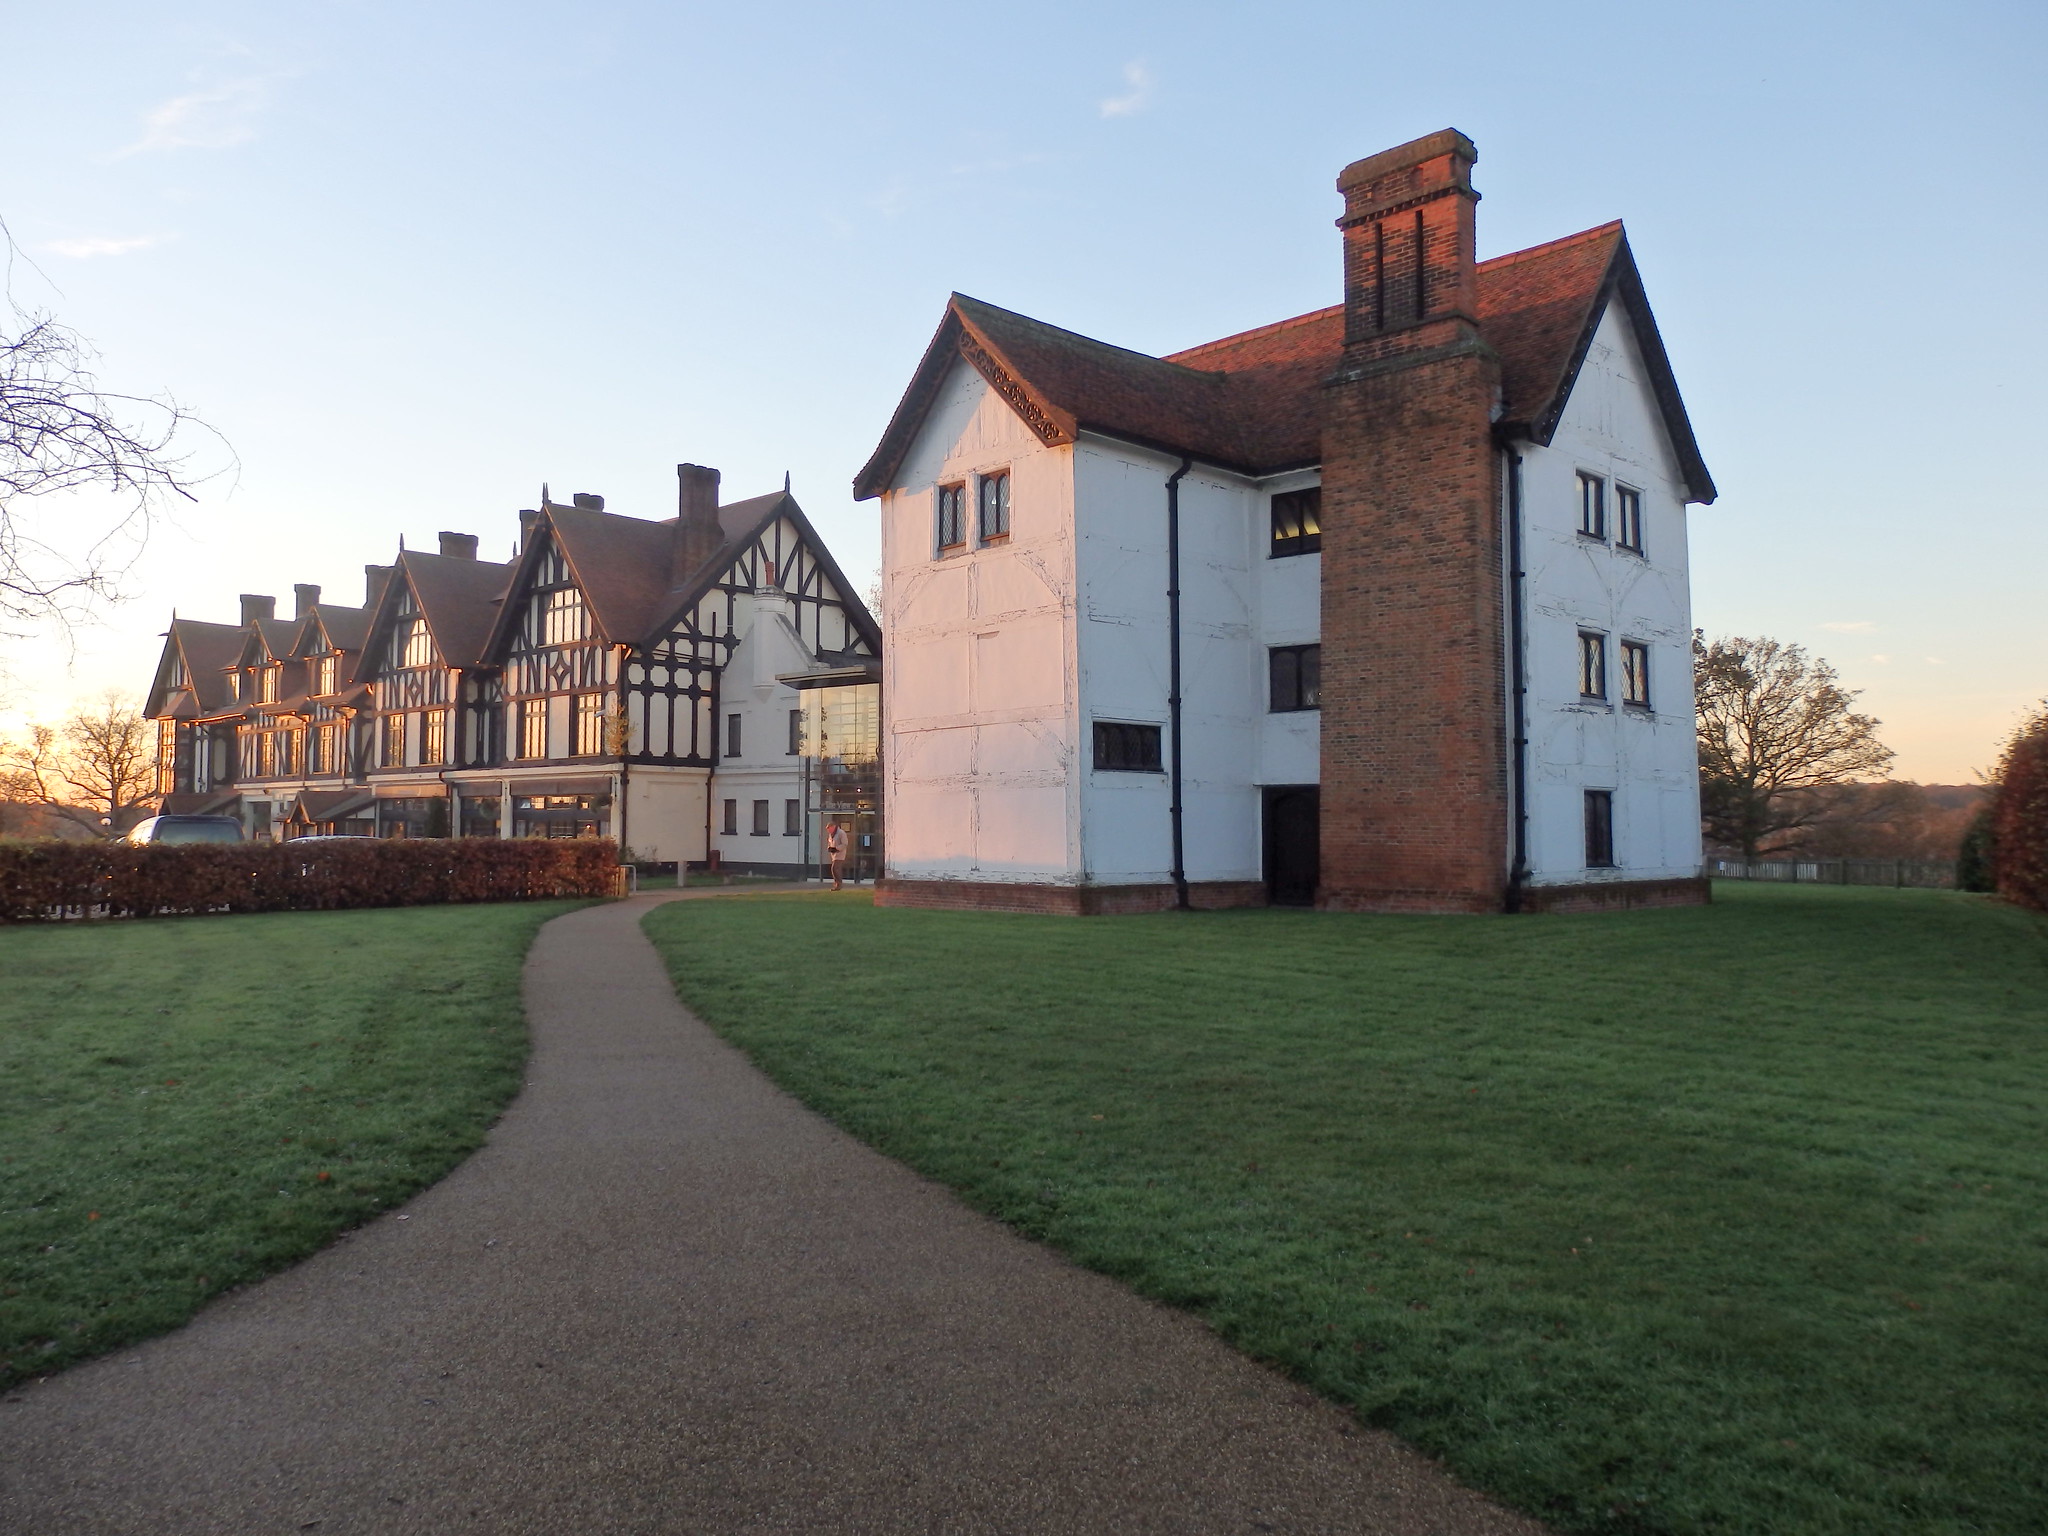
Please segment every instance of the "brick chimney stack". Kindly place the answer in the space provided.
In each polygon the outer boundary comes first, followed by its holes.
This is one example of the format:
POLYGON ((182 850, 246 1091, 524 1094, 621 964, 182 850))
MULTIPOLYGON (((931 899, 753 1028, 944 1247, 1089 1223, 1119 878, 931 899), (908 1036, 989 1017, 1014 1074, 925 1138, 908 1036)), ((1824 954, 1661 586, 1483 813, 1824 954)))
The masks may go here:
POLYGON ((266 620, 275 618, 276 600, 274 596, 249 594, 241 594, 239 599, 241 612, 241 623, 245 628, 259 620, 266 620))
POLYGON ((318 584, 301 584, 294 584, 295 604, 295 618, 304 618, 320 600, 321 588, 318 584))
POLYGON ((439 553, 444 556, 473 560, 477 558, 479 539, 477 535, 445 531, 439 531, 439 553))
POLYGON ((1324 391, 1322 503, 1321 905, 1342 910, 1496 911, 1503 905, 1507 876, 1507 754, 1499 458, 1490 423, 1499 387, 1499 362, 1479 333, 1474 246, 1473 145, 1463 134, 1448 129, 1349 165, 1340 176, 1347 337, 1341 364, 1324 391))
POLYGON ((673 586, 681 587, 724 542, 724 535, 718 521, 720 474, 717 469, 685 463, 677 466, 679 485, 678 516, 674 538, 671 580, 673 586))
POLYGON ((385 586, 396 567, 386 565, 366 564, 364 568, 365 578, 365 597, 363 606, 367 609, 375 607, 381 597, 385 586))

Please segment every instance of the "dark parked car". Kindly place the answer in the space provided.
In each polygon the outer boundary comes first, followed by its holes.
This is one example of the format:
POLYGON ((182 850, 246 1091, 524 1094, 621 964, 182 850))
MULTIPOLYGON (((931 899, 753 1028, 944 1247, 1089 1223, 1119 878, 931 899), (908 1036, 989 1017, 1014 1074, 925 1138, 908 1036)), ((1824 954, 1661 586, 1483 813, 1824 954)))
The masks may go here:
POLYGON ((126 841, 136 844, 233 843, 245 840, 240 820, 230 816, 193 815, 161 815, 144 820, 127 834, 126 841))

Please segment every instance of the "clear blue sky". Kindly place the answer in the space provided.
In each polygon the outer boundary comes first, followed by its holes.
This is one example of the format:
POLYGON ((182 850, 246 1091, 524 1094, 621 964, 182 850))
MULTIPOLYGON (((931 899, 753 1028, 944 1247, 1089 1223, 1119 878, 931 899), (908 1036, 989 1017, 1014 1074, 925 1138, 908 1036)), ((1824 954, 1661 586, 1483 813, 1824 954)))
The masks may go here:
MULTIPOLYGON (((615 511, 668 516, 679 459, 719 465, 733 496, 793 483, 850 570, 875 563, 874 511, 847 492, 954 288, 1117 343, 1163 352, 1336 301, 1335 174, 1348 160, 1450 124, 1477 140, 1482 256, 1624 216, 1722 500, 1694 517, 1695 613, 1709 632, 1771 633, 1829 656, 1882 719, 1906 776, 1964 779, 2028 702, 2048 692, 2048 532, 2040 446, 2048 231, 2048 7, 2033 4, 837 5, 234 3, 0 4, 0 37, 10 62, 0 210, 43 275, 16 266, 16 299, 50 307, 98 342, 111 386, 174 391, 231 439, 241 465, 155 536, 130 585, 137 597, 76 645, 15 647, 10 706, 47 713, 106 684, 145 685, 167 613, 231 619, 237 594, 314 581, 351 598, 363 565, 448 528, 477 532, 498 559, 539 486, 604 492, 615 511)), ((49 507, 43 514, 86 526, 93 507, 49 507)))

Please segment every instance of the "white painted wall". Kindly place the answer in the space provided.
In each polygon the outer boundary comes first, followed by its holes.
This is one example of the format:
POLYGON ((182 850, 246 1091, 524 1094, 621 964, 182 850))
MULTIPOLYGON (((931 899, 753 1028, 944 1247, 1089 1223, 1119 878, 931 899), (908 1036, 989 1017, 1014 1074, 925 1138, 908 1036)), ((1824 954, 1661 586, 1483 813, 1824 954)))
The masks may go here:
POLYGON ((785 834, 785 801, 801 799, 801 758, 790 752, 789 715, 802 707, 798 691, 776 680, 778 675, 809 670, 817 661, 794 628, 792 600, 775 588, 741 596, 735 603, 734 628, 741 637, 720 677, 718 709, 721 755, 710 789, 712 812, 710 843, 727 863, 795 864, 802 861, 803 837, 785 834), (769 826, 766 835, 753 835, 752 806, 757 799, 769 802, 769 826), (723 833, 723 801, 737 800, 737 832, 723 833), (741 716, 740 753, 729 753, 729 716, 741 716))
POLYGON ((1536 884, 1695 876, 1700 868, 1697 762, 1693 717, 1686 486, 1664 429, 1632 329, 1620 306, 1609 306, 1550 446, 1523 448, 1530 754, 1530 862, 1536 884), (1613 789, 1616 869, 1588 871, 1584 862, 1583 791, 1613 789), (1580 700, 1576 641, 1582 627, 1609 636, 1609 703, 1602 705, 1580 700), (1610 485, 1608 539, 1603 543, 1577 533, 1580 470, 1604 476, 1610 485), (1626 638, 1650 645, 1650 711, 1621 705, 1620 642, 1626 638), (1645 552, 1640 556, 1617 548, 1612 488, 1617 482, 1642 491, 1645 552))
POLYGON ((882 503, 885 814, 888 872, 896 878, 1075 883, 1081 871, 1077 805, 1073 627, 1073 450, 1046 447, 964 361, 955 366, 882 503), (981 475, 1004 468, 1011 474, 1010 536, 1002 542, 981 547, 970 531, 967 547, 941 556, 936 550, 935 487, 981 475))

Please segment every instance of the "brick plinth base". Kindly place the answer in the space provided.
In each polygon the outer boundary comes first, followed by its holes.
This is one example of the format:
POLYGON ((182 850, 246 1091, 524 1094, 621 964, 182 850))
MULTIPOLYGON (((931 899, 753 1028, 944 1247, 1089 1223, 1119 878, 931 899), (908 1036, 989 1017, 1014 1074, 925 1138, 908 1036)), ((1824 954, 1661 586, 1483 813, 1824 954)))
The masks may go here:
POLYGON ((1704 877, 1652 880, 1618 881, 1586 884, 1524 887, 1521 908, 1526 912, 1555 913, 1596 912, 1709 904, 1711 900, 1710 882, 1704 877))
MULTIPOLYGON (((1074 916, 1146 913, 1172 909, 1176 898, 1172 884, 1082 886, 888 878, 876 887, 876 905, 882 906, 1074 916)), ((1190 906, 1205 910, 1267 905, 1267 890, 1261 881, 1192 883, 1189 888, 1190 906)))
POLYGON ((1337 912, 1436 914, 1474 914, 1497 913, 1503 909, 1503 897, 1495 891, 1447 890, 1408 890, 1340 891, 1326 888, 1319 892, 1316 904, 1319 910, 1337 912))

